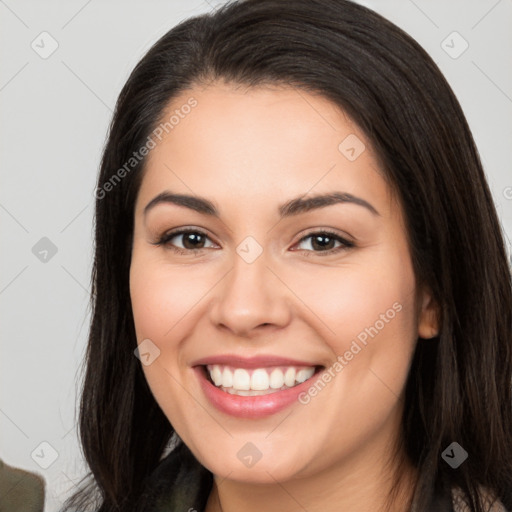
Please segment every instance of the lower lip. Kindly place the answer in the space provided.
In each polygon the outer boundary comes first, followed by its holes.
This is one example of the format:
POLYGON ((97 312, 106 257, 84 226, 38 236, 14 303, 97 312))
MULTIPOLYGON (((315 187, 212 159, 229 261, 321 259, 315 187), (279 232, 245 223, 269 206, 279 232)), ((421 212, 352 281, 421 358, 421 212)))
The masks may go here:
POLYGON ((258 396, 241 396, 235 395, 225 392, 218 388, 209 381, 205 375, 206 369, 201 366, 198 366, 193 369, 197 373, 202 388, 206 396, 213 405, 220 411, 230 415, 242 418, 249 418, 253 419, 269 416, 278 412, 298 401, 298 396, 310 387, 312 379, 317 379, 319 372, 315 373, 311 378, 289 389, 258 396))

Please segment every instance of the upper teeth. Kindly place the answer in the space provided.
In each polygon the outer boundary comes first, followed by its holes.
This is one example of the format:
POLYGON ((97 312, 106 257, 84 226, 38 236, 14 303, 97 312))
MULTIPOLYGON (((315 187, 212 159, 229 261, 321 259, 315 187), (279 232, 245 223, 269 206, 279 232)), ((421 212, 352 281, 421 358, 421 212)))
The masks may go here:
POLYGON ((232 388, 235 390, 253 390, 262 391, 270 389, 279 389, 284 386, 291 387, 308 379, 315 373, 315 367, 279 367, 250 369, 235 368, 224 365, 208 365, 207 368, 213 382, 217 387, 232 388))

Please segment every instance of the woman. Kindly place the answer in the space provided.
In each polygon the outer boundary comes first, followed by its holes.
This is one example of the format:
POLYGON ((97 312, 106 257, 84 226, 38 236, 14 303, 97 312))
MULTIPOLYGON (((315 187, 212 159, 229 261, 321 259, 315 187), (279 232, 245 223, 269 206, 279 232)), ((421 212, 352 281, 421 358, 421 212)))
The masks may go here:
POLYGON ((512 508, 512 352, 512 306, 511 281, 500 226, 472 136, 456 98, 432 59, 403 31, 370 10, 345 0, 247 0, 227 5, 214 13, 186 20, 162 37, 138 64, 120 94, 104 154, 97 189, 93 311, 81 408, 81 441, 94 480, 68 502, 66 510, 85 509, 96 493, 98 510, 200 510, 212 511, 294 510, 482 511, 512 508))

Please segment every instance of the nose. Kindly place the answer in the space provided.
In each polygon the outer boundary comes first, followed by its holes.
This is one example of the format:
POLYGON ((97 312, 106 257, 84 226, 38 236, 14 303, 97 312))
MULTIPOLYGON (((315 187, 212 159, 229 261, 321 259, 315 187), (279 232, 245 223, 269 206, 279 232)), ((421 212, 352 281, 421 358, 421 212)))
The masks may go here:
POLYGON ((239 337, 253 337, 263 330, 270 332, 284 327, 289 323, 291 316, 291 293, 271 268, 267 264, 264 251, 254 262, 248 263, 241 257, 235 255, 233 267, 216 288, 217 291, 214 302, 210 310, 210 317, 216 328, 225 330, 239 337))

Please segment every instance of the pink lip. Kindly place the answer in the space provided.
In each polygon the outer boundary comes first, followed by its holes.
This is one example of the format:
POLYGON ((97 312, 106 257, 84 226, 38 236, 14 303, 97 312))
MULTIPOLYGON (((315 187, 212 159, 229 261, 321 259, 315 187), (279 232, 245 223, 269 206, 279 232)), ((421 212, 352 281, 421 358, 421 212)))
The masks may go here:
POLYGON ((252 419, 261 418, 274 414, 297 402, 299 394, 307 390, 311 385, 311 380, 318 376, 318 372, 314 374, 311 378, 297 385, 292 388, 264 395, 254 396, 243 396, 233 395, 223 391, 210 382, 206 375, 206 369, 202 366, 194 366, 194 370, 199 378, 200 384, 206 396, 213 405, 222 412, 236 417, 252 419))
POLYGON ((246 358, 239 356, 226 354, 224 355, 220 355, 202 358, 193 362, 190 366, 203 366, 217 364, 222 364, 232 366, 238 368, 260 368, 276 366, 307 366, 305 367, 317 366, 318 363, 301 361, 277 356, 268 356, 262 355, 246 358))

